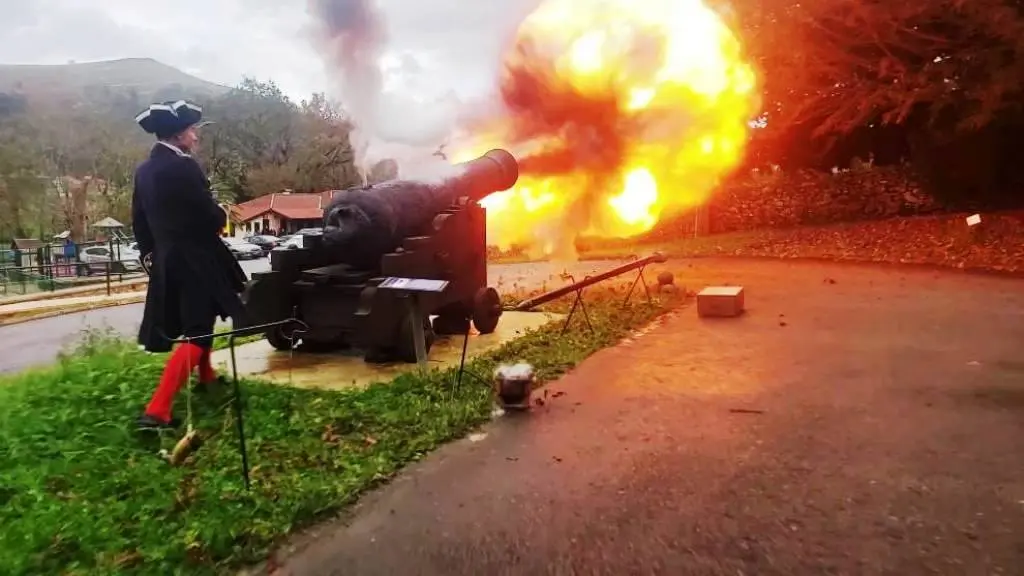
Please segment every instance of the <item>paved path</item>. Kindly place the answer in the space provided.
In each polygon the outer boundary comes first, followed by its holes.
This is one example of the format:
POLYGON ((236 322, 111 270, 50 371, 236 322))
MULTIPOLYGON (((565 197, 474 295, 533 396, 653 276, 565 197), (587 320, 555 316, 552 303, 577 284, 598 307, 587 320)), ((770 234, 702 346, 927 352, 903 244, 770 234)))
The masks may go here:
MULTIPOLYGON (((81 312, 0 327, 0 373, 12 373, 33 367, 52 363, 60 352, 75 344, 80 338, 83 331, 91 329, 106 329, 129 338, 134 337, 137 332, 143 310, 143 304, 130 304, 81 312)), ((269 261, 264 259, 240 262, 247 274, 269 269, 269 261)))
MULTIPOLYGON (((0 373, 16 372, 30 367, 52 363, 60 352, 77 342, 84 330, 104 328, 127 337, 134 337, 142 316, 143 304, 133 304, 94 310, 0 327, 0 373)), ((513 290, 515 286, 528 289, 546 284, 553 288, 565 283, 555 275, 567 269, 572 273, 581 276, 616 265, 618 262, 595 262, 591 263, 580 263, 568 266, 542 263, 534 264, 495 265, 490 267, 491 280, 502 291, 513 290)), ((241 264, 248 274, 268 269, 269 265, 266 259, 252 261, 245 261, 241 264)))
POLYGON ((749 315, 736 320, 700 321, 689 307, 629 344, 600 352, 549 390, 564 394, 526 418, 506 418, 486 428, 487 438, 447 446, 359 505, 348 519, 298 539, 280 574, 318 575, 585 574, 763 574, 1019 574, 1024 562, 1024 290, 1023 282, 958 274, 802 263, 706 260, 688 270, 680 281, 694 287, 720 281, 746 285, 749 315))

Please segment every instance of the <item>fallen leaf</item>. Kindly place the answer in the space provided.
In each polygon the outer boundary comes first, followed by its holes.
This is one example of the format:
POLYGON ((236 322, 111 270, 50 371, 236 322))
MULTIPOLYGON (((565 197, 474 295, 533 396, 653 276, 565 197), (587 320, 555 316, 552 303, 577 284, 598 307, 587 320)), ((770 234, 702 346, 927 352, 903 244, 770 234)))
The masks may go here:
POLYGON ((324 431, 321 436, 322 441, 326 443, 335 443, 339 441, 340 437, 337 433, 335 429, 333 424, 329 424, 325 426, 324 431))

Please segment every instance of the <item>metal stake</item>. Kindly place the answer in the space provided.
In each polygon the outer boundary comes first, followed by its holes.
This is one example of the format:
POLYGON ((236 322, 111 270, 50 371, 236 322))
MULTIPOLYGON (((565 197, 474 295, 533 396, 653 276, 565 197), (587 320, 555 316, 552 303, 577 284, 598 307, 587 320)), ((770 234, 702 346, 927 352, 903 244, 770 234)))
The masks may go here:
POLYGON ((243 420, 242 394, 237 371, 237 365, 235 351, 235 335, 231 335, 228 339, 232 369, 234 403, 234 408, 241 460, 243 478, 245 488, 248 492, 251 489, 250 470, 248 459, 243 420))
POLYGON ((214 338, 218 336, 227 336, 231 364, 233 391, 233 400, 244 484, 247 491, 251 489, 250 470, 245 435, 242 403, 243 399, 238 375, 235 348, 235 340, 237 336, 252 335, 263 333, 270 329, 275 329, 287 325, 291 325, 296 327, 292 334, 293 342, 296 334, 308 331, 309 326, 296 318, 290 318, 285 320, 235 329, 219 334, 215 332, 204 336, 181 338, 170 338, 162 334, 165 339, 172 343, 184 343, 203 338, 214 338))

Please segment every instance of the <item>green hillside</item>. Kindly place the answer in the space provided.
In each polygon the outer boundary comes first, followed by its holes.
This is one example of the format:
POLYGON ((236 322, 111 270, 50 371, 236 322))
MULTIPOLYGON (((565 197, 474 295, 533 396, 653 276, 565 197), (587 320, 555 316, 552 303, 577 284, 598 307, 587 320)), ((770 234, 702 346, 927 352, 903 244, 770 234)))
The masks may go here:
POLYGON ((0 93, 19 93, 32 97, 47 97, 77 100, 86 100, 98 98, 145 102, 184 98, 200 98, 222 95, 231 88, 194 77, 173 67, 148 58, 131 58, 118 60, 57 65, 18 65, 0 64, 0 93))

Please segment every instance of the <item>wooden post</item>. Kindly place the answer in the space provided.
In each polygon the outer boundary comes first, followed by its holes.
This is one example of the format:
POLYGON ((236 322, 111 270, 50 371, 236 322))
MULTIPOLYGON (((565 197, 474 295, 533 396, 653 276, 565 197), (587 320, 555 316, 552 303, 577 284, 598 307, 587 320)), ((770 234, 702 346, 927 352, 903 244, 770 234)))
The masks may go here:
POLYGON ((694 213, 694 237, 709 235, 710 227, 710 219, 708 206, 706 204, 697 207, 694 213))
POLYGON ((408 292, 405 297, 407 312, 414 343, 414 347, 418 368, 425 372, 428 368, 428 363, 423 322, 423 316, 421 310, 418 293, 414 292, 408 292))

